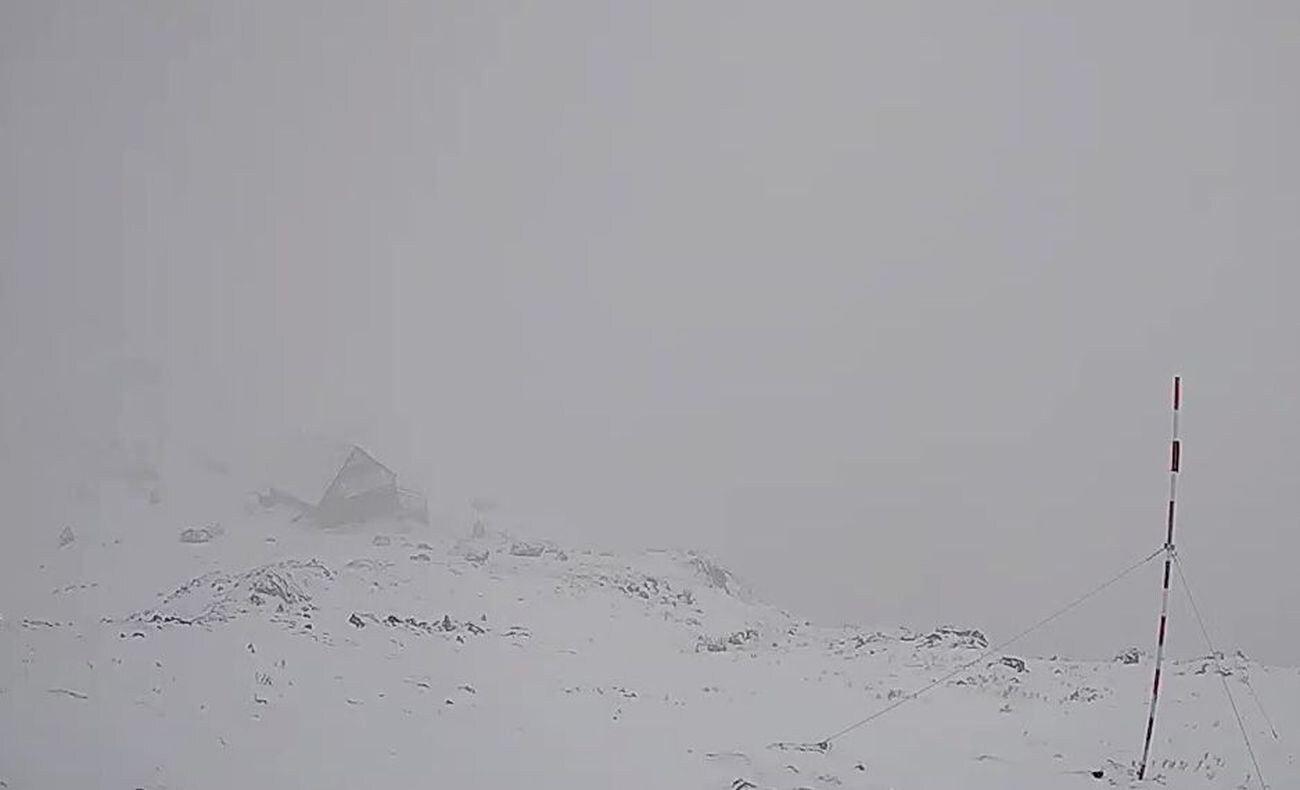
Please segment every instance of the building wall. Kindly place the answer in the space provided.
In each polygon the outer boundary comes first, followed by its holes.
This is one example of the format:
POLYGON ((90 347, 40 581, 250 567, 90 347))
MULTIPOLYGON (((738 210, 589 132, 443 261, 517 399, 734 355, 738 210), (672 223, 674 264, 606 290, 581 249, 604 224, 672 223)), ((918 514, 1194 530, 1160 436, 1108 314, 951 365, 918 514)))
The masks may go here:
POLYGON ((352 523, 361 523, 370 520, 399 517, 402 512, 402 504, 395 484, 373 489, 345 497, 333 497, 327 502, 323 501, 314 514, 315 520, 323 526, 336 526, 352 523))

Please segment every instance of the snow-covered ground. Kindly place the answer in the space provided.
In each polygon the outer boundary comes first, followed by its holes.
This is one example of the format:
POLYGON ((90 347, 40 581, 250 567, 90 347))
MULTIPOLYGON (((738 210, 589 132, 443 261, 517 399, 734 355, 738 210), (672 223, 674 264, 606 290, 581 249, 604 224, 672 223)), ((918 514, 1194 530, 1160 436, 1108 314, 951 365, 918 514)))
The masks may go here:
MULTIPOLYGON (((181 542, 181 524, 141 526, 153 507, 143 503, 137 515, 79 528, 65 547, 53 535, 43 560, 0 610, 0 788, 407 788, 416 787, 697 788, 954 788, 990 790, 1131 786, 1151 677, 1151 660, 1090 662, 994 655, 919 698, 837 739, 825 753, 809 746, 979 655, 985 637, 962 629, 919 631, 819 627, 757 600, 717 563, 689 552, 662 550, 623 555, 516 539, 497 532, 466 540, 429 527, 403 531, 392 525, 331 532, 252 508, 227 517, 208 543, 181 542)), ((1177 662, 1168 670, 1150 778, 1169 789, 1258 787, 1212 661, 1177 662)), ((1300 731, 1300 669, 1269 668, 1232 656, 1225 661, 1265 773, 1274 789, 1300 787, 1293 746, 1300 731), (1247 672, 1282 738, 1275 740, 1241 682, 1247 672)))

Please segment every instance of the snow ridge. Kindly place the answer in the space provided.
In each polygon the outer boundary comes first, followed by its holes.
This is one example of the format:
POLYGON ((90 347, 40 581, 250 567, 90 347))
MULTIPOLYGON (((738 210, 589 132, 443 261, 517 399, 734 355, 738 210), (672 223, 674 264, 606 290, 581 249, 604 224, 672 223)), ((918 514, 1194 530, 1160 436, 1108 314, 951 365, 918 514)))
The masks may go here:
MULTIPOLYGON (((167 540, 172 561, 162 566, 108 539, 52 549, 47 610, 10 613, 0 630, 0 779, 9 787, 96 786, 225 788, 230 786, 399 787, 422 786, 632 788, 969 788, 973 790, 1129 786, 1150 658, 1135 649, 1103 663, 996 654, 826 749, 815 743, 817 736, 898 700, 987 650, 990 639, 978 629, 947 625, 928 630, 819 627, 757 600, 725 566, 696 552, 659 550, 621 555, 490 532, 472 540, 374 529, 325 534, 291 522, 251 519, 199 545, 167 540), (136 592, 142 579, 157 579, 159 594, 147 608, 136 592)), ((1248 783, 1245 755, 1220 703, 1219 666, 1232 684, 1248 676, 1271 701, 1281 731, 1300 731, 1300 673, 1261 666, 1239 654, 1173 664, 1153 775, 1165 788, 1235 788, 1248 783)), ((1261 757, 1276 783, 1300 779, 1285 742, 1269 740, 1261 757)), ((142 545, 162 538, 133 535, 118 540, 142 545)))

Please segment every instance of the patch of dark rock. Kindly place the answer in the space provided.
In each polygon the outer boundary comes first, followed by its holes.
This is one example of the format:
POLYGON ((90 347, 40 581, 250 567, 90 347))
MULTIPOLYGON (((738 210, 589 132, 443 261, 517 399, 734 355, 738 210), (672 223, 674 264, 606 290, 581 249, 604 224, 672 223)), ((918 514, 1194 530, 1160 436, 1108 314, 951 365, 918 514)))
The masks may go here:
POLYGON ((182 543, 195 544, 204 544, 212 541, 219 536, 219 529, 214 525, 206 527, 185 529, 180 534, 180 540, 182 543))
POLYGON ((759 635, 756 629, 751 628, 738 631, 723 636, 713 637, 701 635, 697 640, 695 651, 716 653, 745 647, 757 639, 759 635))
POLYGON ((1142 655, 1141 651, 1136 647, 1131 647, 1114 657, 1114 662, 1127 665, 1135 665, 1140 663, 1142 655))
POLYGON ((942 646, 978 649, 987 649, 988 641, 984 634, 977 629, 959 629, 949 626, 942 626, 925 635, 912 637, 903 637, 902 641, 915 641, 917 645, 921 647, 932 648, 942 646))
POLYGON ((794 752, 815 753, 824 754, 830 750, 830 743, 826 741, 821 742, 802 743, 798 742, 777 742, 770 744, 767 748, 772 750, 788 752, 794 752))
POLYGON ((543 545, 538 543, 533 543, 520 541, 512 544, 510 548, 510 553, 512 556, 532 558, 541 557, 547 548, 543 545))

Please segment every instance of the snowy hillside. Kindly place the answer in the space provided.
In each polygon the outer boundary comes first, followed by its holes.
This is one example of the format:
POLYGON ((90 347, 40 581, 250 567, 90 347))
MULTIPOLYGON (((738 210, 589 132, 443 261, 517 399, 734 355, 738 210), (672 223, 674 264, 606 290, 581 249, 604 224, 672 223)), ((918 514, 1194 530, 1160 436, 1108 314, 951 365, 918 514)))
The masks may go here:
MULTIPOLYGON (((34 593, 0 607, 0 788, 534 787, 595 788, 956 788, 988 790, 1130 786, 1152 669, 1145 655, 1097 664, 996 654, 914 701, 836 740, 825 753, 811 745, 979 655, 988 643, 978 631, 821 628, 757 601, 722 566, 690 552, 654 551, 622 556, 489 534, 473 541, 440 537, 437 529, 324 532, 275 513, 250 513, 185 543, 176 531, 113 528, 50 544, 34 593)), ((1209 789, 1256 786, 1212 661, 1175 663, 1161 707, 1153 773, 1160 787, 1209 789)), ((1264 668, 1238 657, 1223 663, 1233 685, 1247 672, 1283 737, 1274 741, 1256 708, 1243 708, 1267 777, 1275 788, 1300 787, 1290 736, 1300 732, 1300 670, 1264 668)))

